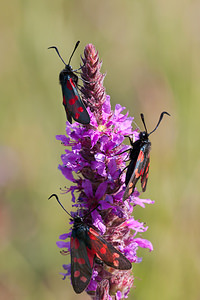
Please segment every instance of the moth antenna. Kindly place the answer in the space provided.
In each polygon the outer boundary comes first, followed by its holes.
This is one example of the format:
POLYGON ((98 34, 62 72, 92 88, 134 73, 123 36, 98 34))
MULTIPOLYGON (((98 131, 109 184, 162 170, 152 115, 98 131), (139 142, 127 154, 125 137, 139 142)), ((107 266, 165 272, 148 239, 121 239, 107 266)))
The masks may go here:
POLYGON ((166 115, 171 116, 169 113, 164 111, 164 112, 161 113, 159 120, 154 130, 149 133, 148 135, 152 134, 158 127, 160 123, 163 118, 164 114, 168 114, 166 115))
POLYGON ((146 134, 147 133, 147 129, 144 119, 144 114, 142 112, 140 115, 145 129, 146 134))
POLYGON ((68 65, 70 65, 70 63, 74 53, 76 50, 80 42, 81 41, 77 41, 77 42, 71 55, 69 59, 68 65))
POLYGON ((50 49, 55 49, 62 62, 63 62, 66 67, 67 65, 61 56, 57 48, 58 47, 52 46, 47 48, 50 49))
POLYGON ((52 194, 48 199, 48 200, 54 196, 55 197, 57 201, 63 209, 69 216, 73 218, 71 215, 64 207, 61 203, 57 195, 56 194, 52 194))

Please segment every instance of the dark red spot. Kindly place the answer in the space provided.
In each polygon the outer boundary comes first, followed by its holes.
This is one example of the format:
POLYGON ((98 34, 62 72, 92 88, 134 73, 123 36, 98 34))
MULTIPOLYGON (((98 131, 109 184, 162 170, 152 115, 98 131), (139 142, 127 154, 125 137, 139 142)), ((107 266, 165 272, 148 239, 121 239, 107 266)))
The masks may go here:
POLYGON ((82 107, 78 107, 78 111, 81 112, 83 112, 83 108, 82 107))
POLYGON ((75 256, 74 258, 74 262, 76 263, 77 262, 77 258, 75 256))
POLYGON ((79 119, 80 115, 81 114, 77 113, 75 115, 75 119, 79 119))
POLYGON ((74 105, 75 104, 75 100, 76 99, 73 98, 69 99, 69 103, 70 105, 74 105))
POLYGON ((142 151, 140 151, 138 158, 138 160, 141 160, 141 163, 144 159, 144 155, 142 151))
POLYGON ((136 179, 137 178, 140 176, 140 172, 139 174, 138 169, 136 169, 135 172, 136 179))
POLYGON ((69 99, 69 103, 70 105, 74 105, 78 97, 76 96, 73 98, 69 99), (76 97, 77 97, 77 98, 76 99, 76 97))
POLYGON ((114 260, 113 263, 115 267, 118 267, 119 265, 119 261, 118 260, 114 260))
POLYGON ((92 234, 90 234, 90 239, 95 240, 96 240, 96 236, 95 236, 92 234))
POLYGON ((113 253, 113 258, 118 258, 120 255, 117 253, 113 253))
POLYGON ((75 238, 74 246, 76 250, 77 249, 79 248, 79 242, 77 238, 75 238))
POLYGON ((75 85, 71 77, 69 80, 73 88, 74 86, 75 88, 75 85))
MULTIPOLYGON (((92 228, 90 228, 90 234, 91 232, 94 236, 98 236, 97 232, 92 228)), ((94 237, 93 239, 95 239, 94 237)))
POLYGON ((106 253, 106 248, 104 247, 103 246, 100 250, 101 253, 104 254, 106 253))
POLYGON ((81 276, 80 280, 85 283, 87 280, 88 279, 84 276, 81 276))
POLYGON ((74 277, 79 277, 80 275, 80 270, 79 272, 78 270, 74 272, 74 277))
MULTIPOLYGON (((67 81, 67 88, 70 90, 72 90, 72 84, 71 86, 70 81, 67 81)), ((71 79, 71 78, 70 77, 70 79, 71 79)))
POLYGON ((80 264, 85 264, 85 260, 83 258, 79 258, 78 260, 77 258, 77 262, 80 264))
POLYGON ((76 94, 74 98, 69 99, 69 103, 70 105, 74 105, 77 100, 78 100, 78 96, 76 94))

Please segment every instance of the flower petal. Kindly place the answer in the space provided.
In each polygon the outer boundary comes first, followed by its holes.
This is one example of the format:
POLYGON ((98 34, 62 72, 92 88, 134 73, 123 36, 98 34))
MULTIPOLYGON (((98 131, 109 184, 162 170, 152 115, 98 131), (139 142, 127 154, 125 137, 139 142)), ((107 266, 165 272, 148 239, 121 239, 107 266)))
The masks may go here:
POLYGON ((89 180, 85 180, 82 184, 82 186, 84 189, 85 194, 86 194, 89 199, 93 198, 93 191, 91 182, 89 180))
POLYGON ((97 228, 98 228, 102 235, 103 234, 104 234, 106 230, 106 226, 103 223, 103 221, 101 215, 97 212, 99 211, 95 210, 91 213, 93 221, 93 225, 97 228))
POLYGON ((100 200, 105 194, 107 187, 107 182, 104 182, 100 184, 97 189, 95 194, 95 198, 98 200, 100 200))
POLYGON ((69 252, 70 250, 70 242, 57 241, 56 244, 59 248, 68 248, 69 252))
POLYGON ((134 240, 138 245, 139 246, 143 248, 149 248, 150 251, 153 251, 153 246, 151 242, 145 239, 139 238, 135 238, 134 240))

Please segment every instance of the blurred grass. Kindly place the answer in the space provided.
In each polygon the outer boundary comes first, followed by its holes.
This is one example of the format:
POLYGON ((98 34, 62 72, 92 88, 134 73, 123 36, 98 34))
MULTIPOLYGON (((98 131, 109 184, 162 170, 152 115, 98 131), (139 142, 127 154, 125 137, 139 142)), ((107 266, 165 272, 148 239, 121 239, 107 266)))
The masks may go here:
MULTIPOLYGON (((152 146, 150 177, 147 192, 141 196, 157 200, 155 204, 144 209, 137 208, 134 216, 147 223, 149 229, 144 236, 152 241, 154 248, 152 254, 140 249, 143 262, 133 266, 136 289, 131 292, 129 299, 155 299, 171 300, 188 299, 195 300, 200 298, 199 285, 200 272, 199 245, 200 212, 199 195, 200 163, 199 154, 200 141, 198 131, 200 124, 199 118, 200 104, 200 64, 199 60, 200 44, 199 34, 200 22, 200 5, 198 1, 123 1, 115 0, 98 2, 89 0, 73 1, 15 1, 10 2, 3 0, 0 5, 1 50, 0 61, 1 104, 0 117, 1 138, 0 153, 0 185, 1 189, 0 216, 0 237, 1 241, 0 256, 0 299, 46 299, 88 299, 85 293, 75 296, 68 281, 62 282, 59 273, 64 262, 55 244, 59 234, 64 233, 68 226, 68 219, 54 201, 47 201, 48 196, 67 183, 57 169, 63 148, 53 137, 57 134, 63 134, 65 130, 65 115, 61 102, 61 91, 58 82, 58 73, 64 67, 54 52, 46 50, 49 46, 56 45, 64 58, 68 59, 76 41, 80 39, 81 44, 73 58, 72 65, 76 68, 80 62, 80 57, 86 44, 91 42, 96 46, 103 61, 102 71, 107 73, 105 84, 107 91, 111 96, 112 106, 119 103, 127 107, 137 123, 141 126, 139 113, 143 111, 149 131, 154 127, 161 111, 165 110, 171 113, 171 118, 165 118, 156 133, 151 136, 152 146)), ((65 206, 70 209, 70 196, 65 206)))

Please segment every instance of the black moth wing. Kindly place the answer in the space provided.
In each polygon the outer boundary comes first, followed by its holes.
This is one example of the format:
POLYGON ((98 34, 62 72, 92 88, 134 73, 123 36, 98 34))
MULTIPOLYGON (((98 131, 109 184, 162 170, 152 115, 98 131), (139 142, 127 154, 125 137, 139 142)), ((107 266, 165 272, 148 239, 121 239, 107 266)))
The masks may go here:
POLYGON ((128 166, 126 174, 125 182, 126 186, 127 186, 135 168, 136 163, 142 144, 142 143, 141 139, 138 140, 133 143, 130 138, 130 142, 132 147, 130 150, 130 160, 131 160, 128 166))
POLYGON ((119 251, 104 239, 92 228, 89 228, 88 236, 89 234, 89 236, 92 249, 96 252, 96 256, 100 258, 105 264, 113 268, 123 270, 127 270, 131 269, 132 266, 129 260, 119 251))
POLYGON ((148 139, 148 141, 144 142, 140 149, 137 159, 134 169, 130 162, 130 166, 129 170, 130 172, 132 166, 132 174, 129 181, 127 185, 123 196, 123 200, 125 200, 134 192, 135 186, 140 177, 141 177, 141 183, 143 193, 146 189, 146 188, 148 177, 149 167, 150 161, 150 157, 151 143, 148 139))
POLYGON ((69 65, 67 69, 67 67, 62 71, 61 72, 59 77, 60 83, 62 87, 63 99, 63 105, 64 105, 67 116, 68 121, 72 124, 72 118, 76 121, 82 124, 89 124, 90 122, 90 117, 84 104, 78 92, 77 84, 78 82, 78 77, 69 69, 69 65))
POLYGON ((93 251, 89 248, 88 247, 84 240, 76 238, 76 231, 75 233, 73 229, 71 240, 71 279, 73 288, 76 293, 80 293, 84 291, 87 287, 91 279, 93 268, 95 256, 94 251, 93 251))
POLYGON ((141 176, 141 183, 142 191, 144 192, 146 191, 146 187, 148 179, 149 172, 150 160, 150 154, 149 152, 145 162, 143 174, 141 176))
MULTIPOLYGON (((70 85, 73 92, 74 97, 67 101, 66 104, 65 108, 69 111, 72 117, 75 121, 80 123, 83 124, 89 124, 90 122, 90 117, 88 112, 78 92, 77 87, 71 79, 70 77, 68 83, 68 88, 70 85), (71 99, 73 103, 74 102, 75 103, 71 104, 71 99)), ((69 90, 68 91, 69 93, 69 90)))

